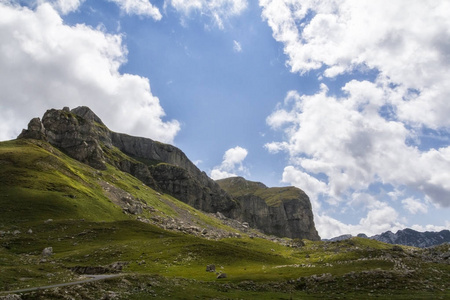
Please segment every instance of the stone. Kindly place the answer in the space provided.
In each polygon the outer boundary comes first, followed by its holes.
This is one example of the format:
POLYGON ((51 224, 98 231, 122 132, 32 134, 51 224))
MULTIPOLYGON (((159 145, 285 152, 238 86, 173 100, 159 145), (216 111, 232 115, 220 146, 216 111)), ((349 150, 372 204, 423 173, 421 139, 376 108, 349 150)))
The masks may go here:
POLYGON ((53 249, 52 247, 49 247, 45 248, 42 252, 42 256, 47 257, 51 256, 52 254, 53 256, 53 249))
POLYGON ((206 268, 206 272, 215 272, 216 270, 216 268, 214 264, 209 264, 211 265, 207 265, 206 268))
POLYGON ((9 295, 1 296, 0 295, 0 299, 3 300, 22 300, 22 297, 20 295, 14 294, 7 294, 9 295))
POLYGON ((219 275, 218 273, 217 279, 220 279, 227 278, 227 274, 225 273, 220 273, 219 275))

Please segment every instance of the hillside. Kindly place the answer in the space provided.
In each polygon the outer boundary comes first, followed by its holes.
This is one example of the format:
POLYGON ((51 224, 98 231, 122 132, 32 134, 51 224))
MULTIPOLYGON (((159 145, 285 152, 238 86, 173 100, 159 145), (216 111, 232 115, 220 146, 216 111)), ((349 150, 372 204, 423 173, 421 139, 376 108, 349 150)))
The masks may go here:
POLYGON ((69 156, 98 170, 105 170, 109 165, 135 177, 153 189, 166 193, 197 209, 210 213, 219 213, 226 217, 245 222, 251 223, 253 227, 280 237, 303 238, 314 240, 320 239, 314 226, 311 208, 308 197, 304 193, 298 197, 291 198, 288 204, 289 218, 285 217, 285 210, 274 210, 270 211, 278 221, 269 227, 277 228, 269 231, 266 222, 254 222, 250 219, 254 216, 261 220, 261 211, 258 206, 248 205, 248 201, 242 202, 237 201, 191 162, 181 150, 175 147, 145 138, 135 137, 110 131, 97 115, 87 107, 78 107, 71 110, 67 107, 62 110, 51 109, 46 112, 41 121, 38 117, 31 120, 27 129, 20 134, 19 139, 26 139, 46 141, 69 156))
MULTIPOLYGON (((41 129, 47 127, 34 120, 19 139, 0 143, 0 299, 298 299, 338 298, 353 299, 376 297, 395 299, 411 299, 411 291, 417 299, 450 298, 450 245, 444 245, 430 249, 394 246, 377 241, 359 238, 335 242, 325 242, 299 238, 291 239, 267 235, 237 219, 229 218, 219 211, 204 212, 187 204, 190 195, 186 195, 184 200, 175 198, 179 187, 161 188, 162 178, 154 178, 150 168, 160 165, 170 179, 172 169, 175 178, 185 177, 184 181, 193 184, 183 191, 193 191, 199 195, 208 190, 196 191, 193 187, 201 182, 188 171, 177 165, 128 154, 106 140, 89 139, 89 134, 94 132, 84 117, 63 110, 49 113, 72 127, 77 121, 85 130, 84 140, 77 140, 81 135, 78 126, 76 131, 50 135, 41 129), (15 293, 15 298, 10 291, 80 280, 93 273, 98 274, 117 274, 118 277, 70 286, 15 293), (60 140, 60 148, 53 145, 60 140)), ((293 194, 297 200, 302 191, 288 188, 274 189, 239 178, 228 193, 215 183, 211 183, 222 195, 223 202, 242 207, 242 199, 235 199, 229 194, 242 193, 235 198, 251 194, 263 200, 267 207, 283 207, 283 203, 293 194), (241 184, 250 187, 244 193, 241 184)), ((105 125, 92 116, 98 136, 108 137, 105 125)), ((179 151, 164 145, 154 149, 171 149, 172 153, 179 151)))

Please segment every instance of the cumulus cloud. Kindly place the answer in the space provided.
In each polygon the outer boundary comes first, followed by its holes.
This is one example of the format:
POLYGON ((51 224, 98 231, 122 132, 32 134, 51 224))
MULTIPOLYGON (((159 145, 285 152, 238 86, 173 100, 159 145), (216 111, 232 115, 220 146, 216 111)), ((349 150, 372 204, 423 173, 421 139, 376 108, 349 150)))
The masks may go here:
POLYGON ((239 176, 235 173, 248 173, 247 169, 244 167, 243 162, 249 153, 246 149, 239 146, 235 147, 227 150, 224 155, 221 165, 216 167, 212 170, 210 175, 212 179, 216 180, 230 177, 239 176))
POLYGON ((120 7, 120 9, 126 12, 127 14, 132 15, 147 16, 152 18, 155 20, 161 20, 162 16, 158 8, 153 5, 147 0, 107 0, 115 3, 120 7))
POLYGON ((63 14, 67 14, 71 12, 76 11, 79 7, 85 0, 56 0, 51 2, 55 8, 61 12, 63 14))
POLYGON ((428 210, 427 205, 426 205, 420 201, 420 200, 409 197, 410 198, 403 199, 402 202, 403 205, 405 209, 406 209, 412 214, 423 213, 427 213, 428 210))
POLYGON ((447 100, 450 96, 450 88, 446 81, 450 75, 449 60, 450 46, 450 19, 448 15, 450 8, 450 2, 444 1, 437 3, 431 0, 425 1, 382 1, 334 0, 328 1, 260 0, 264 18, 272 29, 274 38, 284 44, 284 50, 288 57, 288 64, 293 72, 305 73, 309 71, 324 68, 323 76, 332 77, 364 68, 377 69, 380 73, 380 77, 386 81, 386 87, 396 85, 395 94, 389 99, 396 108, 398 118, 406 122, 423 124, 431 128, 438 128, 442 126, 450 126, 450 105, 447 100))
MULTIPOLYGON (((311 95, 302 95, 295 91, 289 91, 285 99, 267 119, 267 123, 272 129, 284 131, 285 138, 265 145, 269 152, 287 151, 291 164, 285 168, 283 179, 302 188, 302 184, 311 190, 313 200, 322 194, 322 199, 334 205, 345 206, 355 202, 350 198, 356 193, 368 193, 373 184, 388 186, 393 200, 400 199, 405 209, 414 214, 427 212, 426 201, 442 207, 450 207, 450 147, 432 148, 420 148, 421 137, 417 134, 423 129, 448 131, 450 124, 450 104, 447 100, 450 96, 449 77, 450 29, 450 3, 430 1, 377 1, 337 0, 324 1, 306 0, 260 0, 262 15, 272 29, 274 38, 283 45, 290 71, 303 75, 314 69, 323 80, 345 74, 350 77, 369 69, 376 71, 377 77, 374 81, 351 80, 342 87, 342 96, 330 95, 326 86, 322 84, 320 91, 311 95), (406 190, 421 194, 423 199, 409 198, 399 192, 406 190)), ((339 231, 367 228, 383 230, 382 225, 377 227, 379 212, 389 213, 391 228, 401 224, 394 220, 399 217, 395 209, 388 205, 382 209, 372 207, 366 218, 362 218, 358 225, 348 225, 331 218, 323 211, 317 210, 319 227, 331 229, 333 225, 339 227, 339 231)))
MULTIPOLYGON (((150 17, 157 21, 161 19, 162 16, 158 8, 151 4, 150 0, 105 0, 117 4, 120 9, 127 14, 132 15, 137 15, 141 16, 150 17)), ((49 3, 59 12, 64 15, 77 10, 85 0, 30 0, 29 3, 35 6, 45 3, 49 3)), ((18 2, 13 0, 9 2, 18 2)))
POLYGON ((360 233, 364 233, 370 236, 384 232, 389 230, 394 232, 398 230, 402 229, 406 226, 398 221, 398 214, 395 209, 388 205, 384 204, 384 206, 379 208, 370 210, 364 218, 362 218, 358 224, 347 224, 325 214, 315 214, 315 219, 316 227, 322 238, 330 238, 346 234, 351 234, 355 236, 360 233))
POLYGON ((148 137, 165 142, 172 142, 180 127, 177 121, 163 121, 164 111, 158 99, 151 92, 149 80, 143 77, 119 72, 119 68, 127 59, 127 49, 122 43, 122 36, 108 34, 82 24, 71 26, 65 25, 57 12, 49 3, 37 6, 34 10, 16 5, 5 4, 0 4, 0 35, 2 42, 0 49, 0 88, 2 92, 0 116, 2 130, 0 136, 1 140, 14 138, 32 117, 40 116, 49 108, 73 107, 86 105, 92 108, 112 130, 148 137))
POLYGON ((246 9, 248 4, 246 0, 198 0, 194 1, 190 0, 168 0, 168 2, 174 9, 183 14, 187 16, 194 12, 210 17, 213 21, 215 25, 222 29, 224 28, 224 22, 231 17, 238 16, 246 9))

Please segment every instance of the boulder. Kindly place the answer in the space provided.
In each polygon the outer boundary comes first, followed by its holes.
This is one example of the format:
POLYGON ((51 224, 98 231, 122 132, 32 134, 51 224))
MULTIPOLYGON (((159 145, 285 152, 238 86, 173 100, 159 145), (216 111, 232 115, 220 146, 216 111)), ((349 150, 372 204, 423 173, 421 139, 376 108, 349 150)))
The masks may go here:
POLYGON ((52 255, 53 255, 53 249, 52 247, 49 247, 45 248, 42 252, 42 256, 44 257, 48 257, 52 255))
POLYGON ((210 264, 212 265, 207 265, 206 268, 206 272, 216 272, 216 268, 214 264, 210 264))

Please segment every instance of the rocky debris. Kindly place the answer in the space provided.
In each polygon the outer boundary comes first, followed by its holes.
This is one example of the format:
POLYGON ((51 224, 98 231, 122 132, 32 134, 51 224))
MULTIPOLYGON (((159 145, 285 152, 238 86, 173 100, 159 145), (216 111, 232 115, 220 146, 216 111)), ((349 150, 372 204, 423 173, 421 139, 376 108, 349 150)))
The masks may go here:
POLYGON ((10 294, 5 296, 0 296, 0 300, 22 300, 22 297, 20 295, 14 294, 10 294))
POLYGON ((111 273, 118 273, 122 271, 124 266, 128 265, 130 263, 126 262, 115 262, 111 264, 106 266, 77 266, 70 268, 71 271, 77 274, 86 275, 95 275, 111 273))
POLYGON ((53 249, 52 247, 49 247, 45 248, 42 252, 42 256, 44 257, 48 257, 52 255, 53 255, 53 249))
POLYGON ((207 265, 206 268, 206 272, 216 272, 216 268, 214 264, 210 264, 212 265, 207 265))
POLYGON ((222 279, 227 278, 227 274, 225 273, 220 273, 217 275, 217 279, 222 279))
POLYGON ((111 300, 120 299, 120 296, 115 292, 111 291, 107 291, 104 296, 100 299, 105 300, 111 300))

